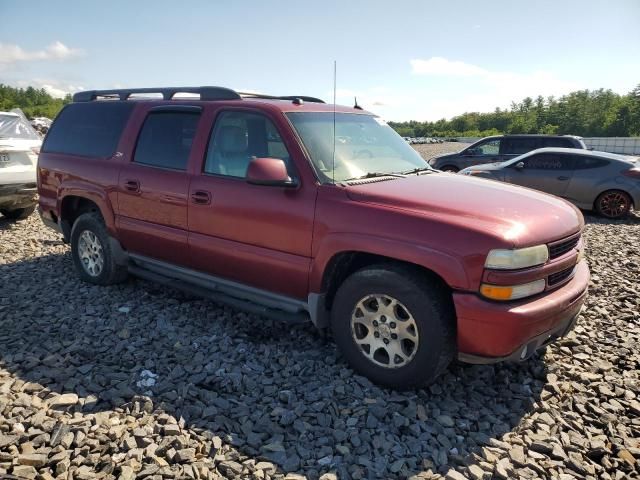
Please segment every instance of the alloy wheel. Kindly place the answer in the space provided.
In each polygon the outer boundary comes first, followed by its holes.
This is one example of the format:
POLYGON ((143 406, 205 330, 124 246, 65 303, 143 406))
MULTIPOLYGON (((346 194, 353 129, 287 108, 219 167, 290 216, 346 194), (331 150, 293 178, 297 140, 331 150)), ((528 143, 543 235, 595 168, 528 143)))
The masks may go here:
POLYGON ((93 277, 99 276, 103 269, 104 265, 104 253, 102 245, 96 234, 89 230, 85 230, 79 235, 78 246, 78 254, 82 265, 87 274, 93 277))
POLYGON ((362 354, 370 361, 379 366, 387 368, 397 368, 406 366, 412 360, 416 353, 419 345, 419 335, 415 320, 407 307, 393 297, 383 294, 373 294, 362 298, 356 305, 351 316, 351 330, 353 340, 360 348, 362 354))
POLYGON ((627 197, 623 193, 617 192, 610 192, 605 194, 604 194, 600 200, 600 212, 607 217, 612 218, 616 218, 624 214, 630 207, 627 197))

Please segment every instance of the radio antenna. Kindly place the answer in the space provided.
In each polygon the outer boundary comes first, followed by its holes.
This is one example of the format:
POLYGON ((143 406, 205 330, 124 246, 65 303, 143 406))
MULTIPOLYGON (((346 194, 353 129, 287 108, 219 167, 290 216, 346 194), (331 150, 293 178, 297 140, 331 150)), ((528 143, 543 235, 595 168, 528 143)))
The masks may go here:
POLYGON ((337 66, 337 62, 338 61, 334 60, 333 85, 333 147, 332 170, 332 180, 335 185, 335 166, 336 144, 336 102, 337 66))

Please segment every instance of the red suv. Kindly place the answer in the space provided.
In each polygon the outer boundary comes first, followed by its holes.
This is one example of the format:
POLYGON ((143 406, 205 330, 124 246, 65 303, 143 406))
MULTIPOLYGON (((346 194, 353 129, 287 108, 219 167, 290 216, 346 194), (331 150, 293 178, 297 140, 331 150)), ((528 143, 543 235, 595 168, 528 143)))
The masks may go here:
POLYGON ((56 118, 44 142, 38 164, 39 209, 44 223, 60 231, 69 243, 78 274, 82 279, 102 286, 124 280, 130 274, 191 291, 262 315, 287 320, 307 319, 320 328, 331 327, 336 343, 353 368, 381 385, 404 388, 432 382, 454 358, 475 363, 525 359, 572 328, 585 299, 589 277, 581 237, 584 221, 578 210, 564 200, 524 188, 436 172, 381 119, 359 108, 335 107, 312 97, 245 94, 217 87, 91 91, 78 93, 56 118))

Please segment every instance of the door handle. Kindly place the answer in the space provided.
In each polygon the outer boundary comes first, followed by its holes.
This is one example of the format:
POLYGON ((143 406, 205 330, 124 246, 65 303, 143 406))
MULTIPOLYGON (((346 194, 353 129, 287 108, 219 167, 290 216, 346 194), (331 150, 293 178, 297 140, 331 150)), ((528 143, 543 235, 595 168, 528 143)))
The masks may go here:
POLYGON ((139 192, 140 190, 140 182, 137 180, 131 179, 127 179, 129 180, 125 180, 124 187, 126 190, 134 192, 139 192))
POLYGON ((207 205, 211 203, 211 196, 210 192, 202 190, 197 190, 191 193, 191 199, 193 203, 204 205, 207 205))
POLYGON ((569 180, 569 177, 565 176, 560 176, 556 178, 559 179, 557 180, 564 181, 569 180))

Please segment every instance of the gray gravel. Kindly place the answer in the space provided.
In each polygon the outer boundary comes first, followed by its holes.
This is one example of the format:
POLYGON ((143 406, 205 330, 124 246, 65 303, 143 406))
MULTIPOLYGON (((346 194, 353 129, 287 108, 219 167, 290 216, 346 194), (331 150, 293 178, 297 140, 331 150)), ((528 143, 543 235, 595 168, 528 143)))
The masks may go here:
POLYGON ((614 223, 588 216, 588 253, 594 276, 586 311, 571 336, 524 364, 488 366, 453 366, 430 389, 411 392, 385 391, 356 375, 337 357, 333 342, 326 342, 310 327, 276 323, 134 279, 115 287, 96 287, 78 282, 67 247, 34 216, 16 225, 0 221, 0 473, 40 479, 141 478, 288 478, 419 478, 476 479, 499 478, 620 479, 640 476, 640 414, 639 343, 640 216, 614 223))

